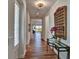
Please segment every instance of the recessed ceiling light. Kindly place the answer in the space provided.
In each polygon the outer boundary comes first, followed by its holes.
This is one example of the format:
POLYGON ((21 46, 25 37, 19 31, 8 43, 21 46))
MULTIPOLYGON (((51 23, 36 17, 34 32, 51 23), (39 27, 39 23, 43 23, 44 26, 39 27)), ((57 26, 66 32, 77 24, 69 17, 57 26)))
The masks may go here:
POLYGON ((36 7, 39 8, 43 8, 48 4, 44 1, 40 0, 41 1, 36 1, 35 4, 36 7))

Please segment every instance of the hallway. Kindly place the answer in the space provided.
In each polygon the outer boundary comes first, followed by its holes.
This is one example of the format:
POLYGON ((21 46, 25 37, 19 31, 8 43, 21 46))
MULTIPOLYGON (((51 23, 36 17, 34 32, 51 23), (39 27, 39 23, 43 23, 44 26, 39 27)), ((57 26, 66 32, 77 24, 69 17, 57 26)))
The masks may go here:
POLYGON ((40 32, 36 32, 35 35, 35 39, 31 40, 31 43, 27 50, 27 52, 24 59, 56 59, 57 56, 54 51, 53 51, 49 48, 47 51, 47 46, 45 42, 43 41, 41 41, 41 33, 40 32))
POLYGON ((8 24, 9 24, 8 27, 8 34, 9 32, 8 36, 9 44, 8 43, 9 49, 8 48, 9 52, 9 59, 57 59, 57 54, 58 54, 60 59, 66 59, 67 57, 67 53, 63 53, 66 52, 68 52, 69 53, 67 49, 66 48, 68 47, 61 46, 63 48, 65 49, 61 49, 63 52, 60 51, 59 52, 60 46, 58 45, 55 43, 63 43, 68 46, 70 46, 70 36, 69 31, 70 33, 69 25, 70 27, 69 23, 70 21, 69 17, 70 19, 69 12, 70 14, 69 9, 69 0, 68 1, 64 0, 9 0, 9 3, 8 8, 9 14, 8 19, 9 17, 8 24), (55 47, 52 47, 52 50, 47 44, 47 39, 50 39, 48 40, 52 42, 50 43, 54 43, 55 47), (40 32, 36 32, 34 36, 33 33, 33 26, 35 26, 34 30, 39 27, 40 27, 40 29, 36 30, 40 32), (66 49, 66 51, 64 51, 62 50, 66 49), (53 41, 54 39, 55 41, 55 42, 53 41))

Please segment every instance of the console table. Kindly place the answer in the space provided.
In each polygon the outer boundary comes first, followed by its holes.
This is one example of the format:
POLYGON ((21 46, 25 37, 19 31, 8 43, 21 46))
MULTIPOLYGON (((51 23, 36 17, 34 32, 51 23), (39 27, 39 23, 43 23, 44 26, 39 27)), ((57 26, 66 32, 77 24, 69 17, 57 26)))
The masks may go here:
POLYGON ((52 44, 50 45, 55 48, 58 52, 58 59, 59 59, 60 52, 67 52, 67 59, 70 59, 70 47, 65 44, 61 42, 50 42, 48 38, 47 43, 48 45, 52 44))

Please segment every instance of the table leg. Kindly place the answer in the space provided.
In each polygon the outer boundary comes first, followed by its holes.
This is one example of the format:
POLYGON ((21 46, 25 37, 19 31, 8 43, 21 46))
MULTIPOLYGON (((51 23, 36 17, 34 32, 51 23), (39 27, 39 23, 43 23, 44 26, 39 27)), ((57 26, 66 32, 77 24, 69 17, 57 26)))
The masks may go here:
POLYGON ((68 49, 67 59, 70 59, 70 49, 68 49))
POLYGON ((58 50, 58 59, 59 59, 59 48, 58 50))

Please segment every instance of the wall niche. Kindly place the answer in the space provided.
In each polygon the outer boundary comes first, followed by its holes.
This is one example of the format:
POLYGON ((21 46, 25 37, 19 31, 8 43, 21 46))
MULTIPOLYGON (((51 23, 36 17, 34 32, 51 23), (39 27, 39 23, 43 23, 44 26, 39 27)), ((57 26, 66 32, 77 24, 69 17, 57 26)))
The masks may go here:
POLYGON ((57 27, 57 29, 55 33, 56 36, 60 38, 67 39, 67 6, 62 6, 60 7, 55 11, 54 16, 54 22, 55 20, 54 24, 55 22, 55 27, 57 27))

